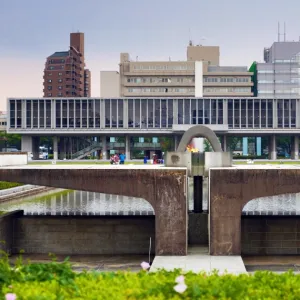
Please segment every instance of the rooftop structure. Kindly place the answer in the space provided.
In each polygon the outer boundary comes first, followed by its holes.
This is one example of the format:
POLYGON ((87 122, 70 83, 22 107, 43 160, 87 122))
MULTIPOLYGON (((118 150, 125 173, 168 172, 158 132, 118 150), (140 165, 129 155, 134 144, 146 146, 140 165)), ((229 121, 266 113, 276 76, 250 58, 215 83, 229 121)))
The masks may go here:
POLYGON ((264 49, 264 59, 265 63, 257 63, 255 72, 257 72, 257 85, 255 94, 259 97, 268 97, 289 98, 293 97, 298 98, 300 95, 300 41, 280 41, 274 42, 272 46, 264 49))
POLYGON ((130 59, 129 53, 120 53, 119 73, 114 73, 114 79, 111 73, 105 72, 101 72, 101 96, 110 97, 117 97, 116 93, 119 92, 118 97, 213 97, 221 96, 224 97, 248 97, 253 95, 251 89, 253 85, 251 78, 252 73, 247 71, 247 67, 223 66, 219 66, 220 52, 218 46, 206 46, 196 45, 190 44, 187 48, 187 58, 183 61, 172 61, 171 58, 167 61, 142 61, 130 59), (115 88, 119 81, 119 91, 115 88))

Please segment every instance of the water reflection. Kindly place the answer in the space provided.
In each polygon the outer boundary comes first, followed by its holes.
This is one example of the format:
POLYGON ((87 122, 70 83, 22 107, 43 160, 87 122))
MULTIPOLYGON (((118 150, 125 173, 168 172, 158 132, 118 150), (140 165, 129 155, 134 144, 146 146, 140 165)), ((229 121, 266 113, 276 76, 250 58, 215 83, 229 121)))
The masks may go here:
MULTIPOLYGON (((91 192, 77 191, 65 191, 61 193, 46 195, 42 197, 38 195, 34 197, 10 201, 0 204, 0 211, 24 210, 24 214, 29 215, 120 215, 153 215, 154 211, 151 205, 144 199, 122 196, 111 195, 91 192)), ((243 214, 250 215, 300 215, 300 194, 290 194, 277 196, 261 198, 250 201, 243 209, 243 214)), ((191 212, 193 209, 193 183, 191 179, 188 184, 188 207, 191 212)), ((204 182, 203 209, 206 212, 208 208, 208 183, 206 179, 204 182)))
POLYGON ((42 215, 116 215, 153 215, 154 211, 151 205, 147 201, 143 199, 121 196, 110 195, 98 193, 79 191, 71 191, 69 192, 41 197, 37 199, 32 198, 15 201, 11 201, 0 204, 0 210, 7 211, 18 210, 16 209, 24 210, 24 215, 31 215, 35 214, 42 215))

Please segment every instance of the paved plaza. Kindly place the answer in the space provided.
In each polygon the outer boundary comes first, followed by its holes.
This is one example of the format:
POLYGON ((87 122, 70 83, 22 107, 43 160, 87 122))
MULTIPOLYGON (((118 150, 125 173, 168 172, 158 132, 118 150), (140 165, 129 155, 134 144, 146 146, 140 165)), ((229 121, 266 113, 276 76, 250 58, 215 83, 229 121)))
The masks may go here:
POLYGON ((228 273, 232 274, 236 274, 247 273, 246 269, 241 256, 209 256, 207 247, 189 247, 187 256, 156 256, 151 267, 150 271, 154 272, 160 269, 171 270, 177 269, 181 269, 186 272, 192 271, 197 273, 202 272, 210 273, 217 269, 220 274, 228 273))

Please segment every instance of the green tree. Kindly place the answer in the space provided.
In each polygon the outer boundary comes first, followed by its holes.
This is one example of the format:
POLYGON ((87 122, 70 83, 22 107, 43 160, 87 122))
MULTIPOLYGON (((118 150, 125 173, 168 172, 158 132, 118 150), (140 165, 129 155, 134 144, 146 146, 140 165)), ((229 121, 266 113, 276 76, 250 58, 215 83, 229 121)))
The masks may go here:
POLYGON ((228 142, 228 147, 231 151, 235 151, 238 145, 241 141, 241 138, 239 137, 234 137, 230 136, 229 138, 228 136, 227 144, 228 142))
POLYGON ((162 152, 173 151, 174 151, 174 147, 175 147, 174 143, 174 139, 171 137, 161 137, 160 136, 159 141, 161 145, 162 152))
POLYGON ((14 147, 18 149, 21 149, 21 135, 17 134, 9 134, 5 131, 1 132, 0 133, 0 143, 1 149, 3 148, 14 147))
POLYGON ((204 152, 212 152, 213 150, 211 145, 207 139, 204 139, 204 152))
POLYGON ((284 137, 279 137, 275 140, 277 140, 277 147, 280 147, 281 148, 288 153, 291 154, 291 150, 292 146, 291 143, 291 139, 290 137, 286 137, 282 136, 284 137))

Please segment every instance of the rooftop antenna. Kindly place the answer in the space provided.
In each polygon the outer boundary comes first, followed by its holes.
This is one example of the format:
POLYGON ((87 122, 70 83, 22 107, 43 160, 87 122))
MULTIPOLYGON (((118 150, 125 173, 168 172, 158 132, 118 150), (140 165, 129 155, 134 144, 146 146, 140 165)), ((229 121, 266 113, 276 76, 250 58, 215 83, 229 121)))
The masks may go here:
POLYGON ((191 34, 191 30, 189 27, 189 46, 193 46, 193 44, 191 34))
POLYGON ((278 42, 280 42, 280 24, 278 21, 278 42))
POLYGON ((284 21, 284 42, 286 42, 286 24, 284 21))

